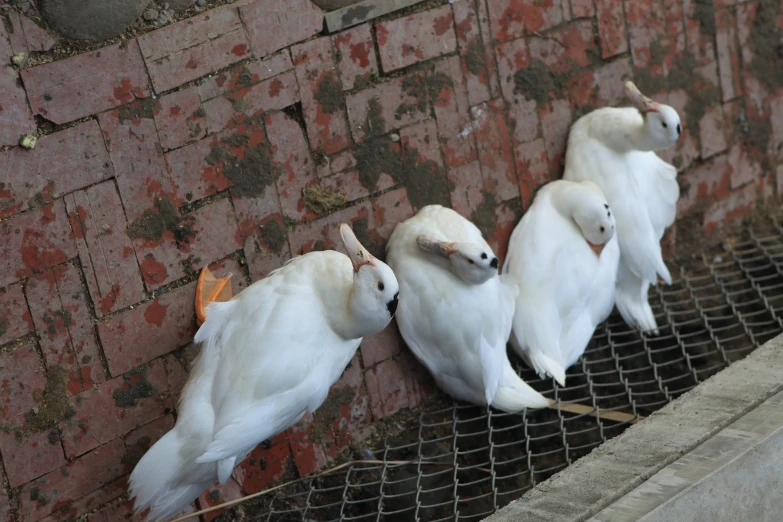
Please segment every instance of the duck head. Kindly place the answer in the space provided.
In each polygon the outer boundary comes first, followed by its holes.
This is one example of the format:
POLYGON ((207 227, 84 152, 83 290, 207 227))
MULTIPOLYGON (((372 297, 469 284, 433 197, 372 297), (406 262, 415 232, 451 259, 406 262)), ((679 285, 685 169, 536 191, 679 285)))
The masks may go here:
POLYGON ((478 285, 482 284, 498 274, 498 259, 490 249, 476 243, 465 243, 441 241, 422 235, 417 237, 417 244, 422 250, 448 260, 452 271, 466 283, 478 285))
POLYGON ((603 193, 598 186, 591 182, 586 181, 581 183, 583 191, 578 203, 573 210, 573 218, 591 249, 599 257, 604 248, 615 234, 616 224, 614 215, 603 193))
POLYGON ((359 336, 369 335, 381 331, 390 321, 397 309, 399 296, 399 287, 398 282, 391 268, 368 252, 360 243, 351 229, 347 224, 342 224, 339 229, 343 243, 354 270, 354 283, 351 298, 351 311, 354 317, 365 331, 359 336))
POLYGON ((671 106, 655 102, 640 92, 633 82, 627 81, 624 86, 626 95, 633 105, 640 111, 644 118, 644 123, 650 148, 654 151, 666 149, 674 145, 680 137, 682 130, 681 122, 678 113, 671 106))

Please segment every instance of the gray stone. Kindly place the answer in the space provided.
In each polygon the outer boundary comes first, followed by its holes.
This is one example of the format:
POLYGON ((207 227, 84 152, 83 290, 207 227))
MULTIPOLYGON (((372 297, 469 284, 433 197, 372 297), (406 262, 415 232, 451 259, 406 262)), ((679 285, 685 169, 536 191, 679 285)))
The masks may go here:
POLYGON ((152 9, 148 9, 144 11, 143 16, 144 20, 149 21, 153 21, 158 18, 158 13, 156 10, 152 9))
POLYGON ((175 11, 181 11, 186 9, 192 6, 195 2, 195 0, 169 0, 167 3, 168 7, 165 9, 171 9, 175 11))
POLYGON ((52 28, 68 38, 98 41, 111 38, 120 34, 139 17, 151 0, 42 0, 42 12, 52 28))
POLYGON ((206 3, 206 0, 197 0, 196 3, 197 6, 200 7, 204 7, 206 3))
POLYGON ((311 0, 316 6, 325 11, 330 11, 342 8, 351 5, 359 3, 362 0, 311 0))

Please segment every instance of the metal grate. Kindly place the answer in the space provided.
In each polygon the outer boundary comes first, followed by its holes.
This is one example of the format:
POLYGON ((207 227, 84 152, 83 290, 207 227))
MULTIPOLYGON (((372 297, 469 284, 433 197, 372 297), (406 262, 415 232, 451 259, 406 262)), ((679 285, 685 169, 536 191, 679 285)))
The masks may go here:
MULTIPOLYGON (((330 474, 308 478, 248 501, 221 516, 222 521, 240 518, 237 508, 244 513, 243 519, 274 521, 422 521, 481 520, 628 427, 628 423, 617 423, 589 415, 578 415, 549 409, 525 414, 506 414, 457 403, 447 407, 422 412, 413 426, 389 436, 375 449, 356 450, 349 458, 366 463, 352 464, 330 474)), ((651 292, 650 300, 660 328, 660 336, 642 336, 626 326, 619 316, 612 316, 595 334, 583 358, 568 371, 567 387, 559 387, 550 379, 541 379, 521 362, 515 363, 522 378, 548 397, 646 416, 783 331, 783 224, 777 220, 762 220, 726 243, 719 255, 703 256, 703 261, 681 270, 679 281, 651 292)))

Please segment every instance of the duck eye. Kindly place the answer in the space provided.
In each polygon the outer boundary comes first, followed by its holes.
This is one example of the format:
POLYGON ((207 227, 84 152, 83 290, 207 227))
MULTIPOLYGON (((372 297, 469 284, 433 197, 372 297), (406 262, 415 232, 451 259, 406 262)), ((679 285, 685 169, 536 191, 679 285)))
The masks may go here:
POLYGON ((603 226, 600 227, 600 232, 603 233, 605 232, 605 227, 603 226))
POLYGON ((487 259, 487 257, 488 257, 486 253, 482 253, 481 256, 482 259, 487 259))
POLYGON ((662 122, 662 124, 663 128, 667 128, 668 126, 666 122, 662 122))
POLYGON ((609 209, 609 205, 605 203, 604 205, 605 209, 609 210, 607 209, 609 209))
POLYGON ((383 291, 385 288, 385 286, 383 282, 379 281, 377 287, 379 291, 383 291))
POLYGON ((472 264, 470 265, 474 264, 474 261, 472 259, 468 259, 469 264, 472 264))
POLYGON ((679 123, 677 126, 677 133, 680 134, 681 132, 681 127, 679 123))

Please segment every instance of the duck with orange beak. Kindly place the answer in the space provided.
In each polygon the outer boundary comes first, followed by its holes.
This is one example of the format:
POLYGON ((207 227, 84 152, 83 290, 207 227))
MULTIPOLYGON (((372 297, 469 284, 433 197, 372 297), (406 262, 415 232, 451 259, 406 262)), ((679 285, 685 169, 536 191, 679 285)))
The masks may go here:
POLYGON ((620 252, 615 232, 616 224, 612 210, 598 186, 591 182, 576 182, 559 180, 549 183, 538 192, 531 206, 513 232, 503 270, 519 287, 510 341, 512 346, 539 374, 552 376, 560 385, 565 385, 565 370, 575 363, 583 353, 596 327, 609 316, 613 307, 620 252))

